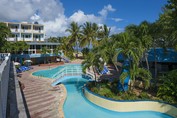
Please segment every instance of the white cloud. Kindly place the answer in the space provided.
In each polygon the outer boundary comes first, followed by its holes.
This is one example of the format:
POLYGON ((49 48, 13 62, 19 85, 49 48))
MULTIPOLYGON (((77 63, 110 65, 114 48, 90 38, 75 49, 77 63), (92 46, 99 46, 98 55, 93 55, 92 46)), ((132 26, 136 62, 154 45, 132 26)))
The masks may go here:
POLYGON ((22 21, 27 19, 34 14, 34 9, 33 11, 32 5, 29 0, 0 0, 0 20, 4 21, 9 20, 18 20, 22 21))
POLYGON ((68 22, 67 18, 63 15, 61 15, 56 18, 54 19, 56 20, 50 21, 45 21, 41 20, 39 21, 42 25, 43 23, 45 27, 46 35, 47 37, 54 36, 64 36, 68 35, 68 33, 64 31, 68 28, 68 22))
POLYGON ((109 11, 113 11, 112 12, 117 10, 115 9, 114 9, 109 3, 106 7, 105 5, 104 8, 100 11, 98 12, 101 16, 106 17, 109 11))
POLYGON ((123 28, 119 28, 115 26, 111 26, 110 29, 111 27, 110 34, 110 35, 120 33, 124 31, 124 29, 123 28))
POLYGON ((80 10, 74 13, 74 14, 69 17, 69 21, 71 22, 72 21, 79 22, 77 23, 82 24, 86 22, 90 22, 101 23, 102 21, 101 17, 97 16, 96 16, 93 14, 87 14, 87 15, 82 11, 80 10))
POLYGON ((110 18, 116 22, 124 21, 122 20, 124 19, 119 18, 110 18))
POLYGON ((54 19, 61 15, 64 15, 64 10, 63 6, 61 2, 57 0, 32 0, 31 4, 33 5, 33 10, 38 13, 39 16, 45 21, 53 20, 54 19))
POLYGON ((38 21, 40 18, 40 16, 36 14, 33 15, 33 17, 32 15, 30 19, 34 21, 38 21))
MULTIPOLYGON (((86 22, 86 21, 90 22, 94 22, 98 24, 104 24, 107 16, 109 12, 112 12, 116 10, 109 4, 102 9, 99 13, 98 11, 99 15, 91 14, 85 14, 84 11, 79 10, 68 17, 65 16, 64 11, 65 10, 62 3, 58 0, 0 0, 0 21, 11 21, 15 20, 20 22, 24 21, 31 22, 37 21, 42 24, 44 24, 47 37, 54 36, 64 36, 68 35, 68 32, 65 32, 69 25, 72 21, 78 22, 78 24, 82 24, 86 22)), ((118 30, 114 26, 113 30, 114 32, 118 30)))

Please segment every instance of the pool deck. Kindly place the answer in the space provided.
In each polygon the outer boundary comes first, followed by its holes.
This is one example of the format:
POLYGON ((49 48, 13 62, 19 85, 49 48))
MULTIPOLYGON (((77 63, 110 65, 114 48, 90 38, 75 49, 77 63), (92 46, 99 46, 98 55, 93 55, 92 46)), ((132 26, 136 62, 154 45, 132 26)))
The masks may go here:
MULTIPOLYGON (((36 77, 32 75, 32 73, 38 70, 44 69, 48 69, 49 67, 50 66, 33 66, 33 69, 25 72, 20 73, 18 76, 20 82, 21 82, 24 87, 23 91, 25 100, 26 100, 26 105, 28 109, 30 117, 33 118, 64 118, 64 116, 61 109, 59 109, 60 104, 63 104, 66 91, 63 85, 59 85, 55 87, 53 87, 50 85, 53 80, 40 77, 36 77)), ((50 68, 58 66, 58 64, 56 65, 51 65, 50 68)))

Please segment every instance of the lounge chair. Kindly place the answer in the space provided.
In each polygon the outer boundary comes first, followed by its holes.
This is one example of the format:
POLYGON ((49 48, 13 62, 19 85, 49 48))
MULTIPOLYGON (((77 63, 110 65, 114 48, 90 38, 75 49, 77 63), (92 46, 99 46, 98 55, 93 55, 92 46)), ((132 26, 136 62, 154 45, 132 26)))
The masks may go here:
POLYGON ((104 66, 103 70, 100 72, 98 69, 96 70, 100 73, 98 74, 102 74, 101 75, 110 73, 110 72, 106 66, 104 66))

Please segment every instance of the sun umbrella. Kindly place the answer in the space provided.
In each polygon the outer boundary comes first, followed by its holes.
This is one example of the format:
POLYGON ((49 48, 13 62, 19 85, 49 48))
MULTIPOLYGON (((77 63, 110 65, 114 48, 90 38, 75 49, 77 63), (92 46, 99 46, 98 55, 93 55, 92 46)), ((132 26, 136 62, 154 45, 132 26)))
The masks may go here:
POLYGON ((20 65, 20 63, 18 62, 14 62, 14 65, 20 65))
POLYGON ((28 63, 32 63, 32 61, 30 60, 26 60, 23 62, 28 63))

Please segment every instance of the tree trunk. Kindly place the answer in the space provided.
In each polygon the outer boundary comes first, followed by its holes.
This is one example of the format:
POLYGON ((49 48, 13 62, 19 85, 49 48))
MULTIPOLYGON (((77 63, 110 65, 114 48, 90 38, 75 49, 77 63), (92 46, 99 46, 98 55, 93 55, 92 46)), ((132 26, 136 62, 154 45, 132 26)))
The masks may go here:
POLYGON ((76 49, 77 47, 76 51, 77 49, 76 58, 78 58, 78 41, 76 41, 76 49))
POLYGON ((96 87, 96 74, 95 69, 92 65, 92 68, 94 73, 95 85, 96 87))
POLYGON ((148 71, 149 69, 149 65, 148 60, 146 55, 145 53, 145 58, 148 71))

